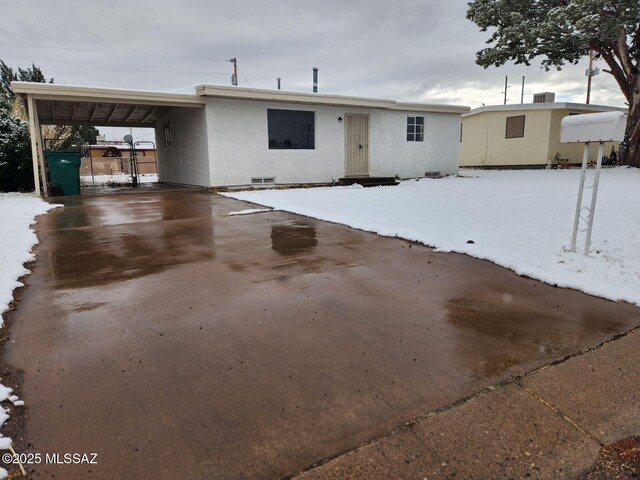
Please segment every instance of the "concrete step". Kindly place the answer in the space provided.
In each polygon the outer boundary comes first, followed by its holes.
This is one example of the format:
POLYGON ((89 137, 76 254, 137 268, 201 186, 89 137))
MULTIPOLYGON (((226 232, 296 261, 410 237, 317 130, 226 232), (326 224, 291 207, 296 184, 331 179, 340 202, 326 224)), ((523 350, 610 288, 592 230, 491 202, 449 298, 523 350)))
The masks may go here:
POLYGON ((338 179, 338 184, 342 186, 352 185, 355 184, 359 184, 365 187, 380 186, 396 186, 399 182, 393 177, 370 177, 346 177, 338 179))

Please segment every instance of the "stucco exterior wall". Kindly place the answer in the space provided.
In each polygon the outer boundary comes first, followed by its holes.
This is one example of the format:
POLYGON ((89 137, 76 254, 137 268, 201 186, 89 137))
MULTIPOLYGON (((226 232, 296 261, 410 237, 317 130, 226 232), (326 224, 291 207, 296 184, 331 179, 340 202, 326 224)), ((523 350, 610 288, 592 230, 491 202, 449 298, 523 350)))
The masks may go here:
POLYGON ((548 157, 551 114, 551 110, 510 110, 483 112, 462 118, 463 129, 460 156, 460 166, 498 167, 507 166, 546 165, 548 157), (525 115, 524 137, 519 138, 505 138, 507 117, 525 115))
POLYGON ((214 186, 250 185, 252 177, 276 177, 276 184, 328 183, 345 176, 345 122, 337 119, 348 113, 369 113, 370 140, 369 145, 369 176, 390 176, 413 177, 422 176, 429 171, 439 171, 443 174, 456 173, 459 151, 458 135, 460 120, 460 114, 421 113, 374 109, 291 104, 272 102, 210 98, 206 107, 207 127, 211 167, 210 172, 210 183, 214 186), (268 148, 267 108, 315 111, 315 150, 284 150, 268 148), (406 117, 410 115, 425 116, 425 142, 406 142, 406 117))
POLYGON ((422 177, 428 172, 440 172, 443 176, 457 173, 460 148, 459 138, 461 115, 457 114, 408 112, 404 111, 374 110, 370 112, 370 176, 393 176, 398 175, 403 178, 422 177), (410 142, 406 140, 407 116, 424 116, 424 142, 410 142))
POLYGON ((205 108, 181 108, 175 107, 156 122, 155 132, 157 147, 158 181, 162 182, 206 187, 210 187, 210 157, 206 113, 205 108), (172 146, 165 146, 164 125, 167 121, 171 123, 172 146))

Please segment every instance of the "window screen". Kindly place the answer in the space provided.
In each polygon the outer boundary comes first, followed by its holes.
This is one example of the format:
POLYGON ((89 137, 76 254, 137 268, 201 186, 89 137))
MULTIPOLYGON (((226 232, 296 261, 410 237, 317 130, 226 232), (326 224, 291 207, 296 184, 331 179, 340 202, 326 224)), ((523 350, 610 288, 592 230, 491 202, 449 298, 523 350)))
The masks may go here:
POLYGON ((505 138, 517 138, 524 137, 525 119, 525 115, 517 116, 507 117, 506 122, 506 133, 505 138))
POLYGON ((310 111, 284 110, 276 109, 267 109, 269 149, 315 149, 315 117, 314 112, 310 111))
POLYGON ((407 141, 418 141, 422 142, 424 138, 424 117, 407 117, 407 141))

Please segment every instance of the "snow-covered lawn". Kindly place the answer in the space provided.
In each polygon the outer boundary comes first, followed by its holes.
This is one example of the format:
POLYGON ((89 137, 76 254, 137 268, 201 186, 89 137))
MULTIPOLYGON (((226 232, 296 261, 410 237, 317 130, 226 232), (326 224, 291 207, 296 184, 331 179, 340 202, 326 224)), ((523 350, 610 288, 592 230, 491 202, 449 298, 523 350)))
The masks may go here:
MULTIPOLYGON (((81 176, 80 178, 82 184, 98 184, 131 183, 131 176, 124 174, 116 174, 114 175, 96 175, 92 177, 91 175, 81 176)), ((140 174, 139 179, 140 183, 158 183, 158 174, 140 174)))
POLYGON ((343 187, 233 192, 222 194, 229 197, 346 225, 387 236, 396 236, 433 246, 439 251, 459 252, 491 261, 525 275, 553 284, 573 288, 613 300, 624 300, 640 306, 640 169, 619 168, 602 170, 590 257, 567 251, 570 241, 580 170, 498 171, 462 170, 459 177, 406 181, 395 187, 343 187))
MULTIPOLYGON (((13 297, 13 290, 23 284, 17 280, 28 272, 23 265, 34 257, 30 249, 37 243, 37 237, 30 227, 34 222, 36 216, 45 213, 55 206, 45 202, 32 194, 8 193, 0 193, 0 315, 6 311, 13 297)), ((12 389, 0 384, 0 402, 7 400, 11 401, 16 407, 24 403, 12 394, 12 389)), ((0 405, 0 427, 9 417, 9 410, 0 405)), ((0 433, 0 449, 8 449, 11 444, 11 439, 4 437, 0 433)), ((0 478, 4 478, 8 475, 5 469, 0 468, 0 478)), ((3 322, 0 317, 0 328, 3 322)))
POLYGON ((13 289, 23 285, 17 280, 29 271, 24 268, 23 264, 33 259, 32 248, 37 242, 37 238, 34 232, 30 227, 35 221, 35 216, 46 213, 49 209, 57 207, 44 201, 32 194, 12 193, 0 193, 0 315, 5 311, 13 297, 13 289))

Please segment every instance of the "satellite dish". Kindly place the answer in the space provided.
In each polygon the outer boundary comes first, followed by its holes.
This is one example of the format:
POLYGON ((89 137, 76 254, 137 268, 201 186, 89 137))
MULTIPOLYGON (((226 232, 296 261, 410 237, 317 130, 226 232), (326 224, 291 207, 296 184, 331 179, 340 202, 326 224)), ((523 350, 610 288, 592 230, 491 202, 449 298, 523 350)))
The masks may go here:
POLYGON ((123 137, 123 141, 132 145, 133 143, 133 136, 128 134, 123 137))

